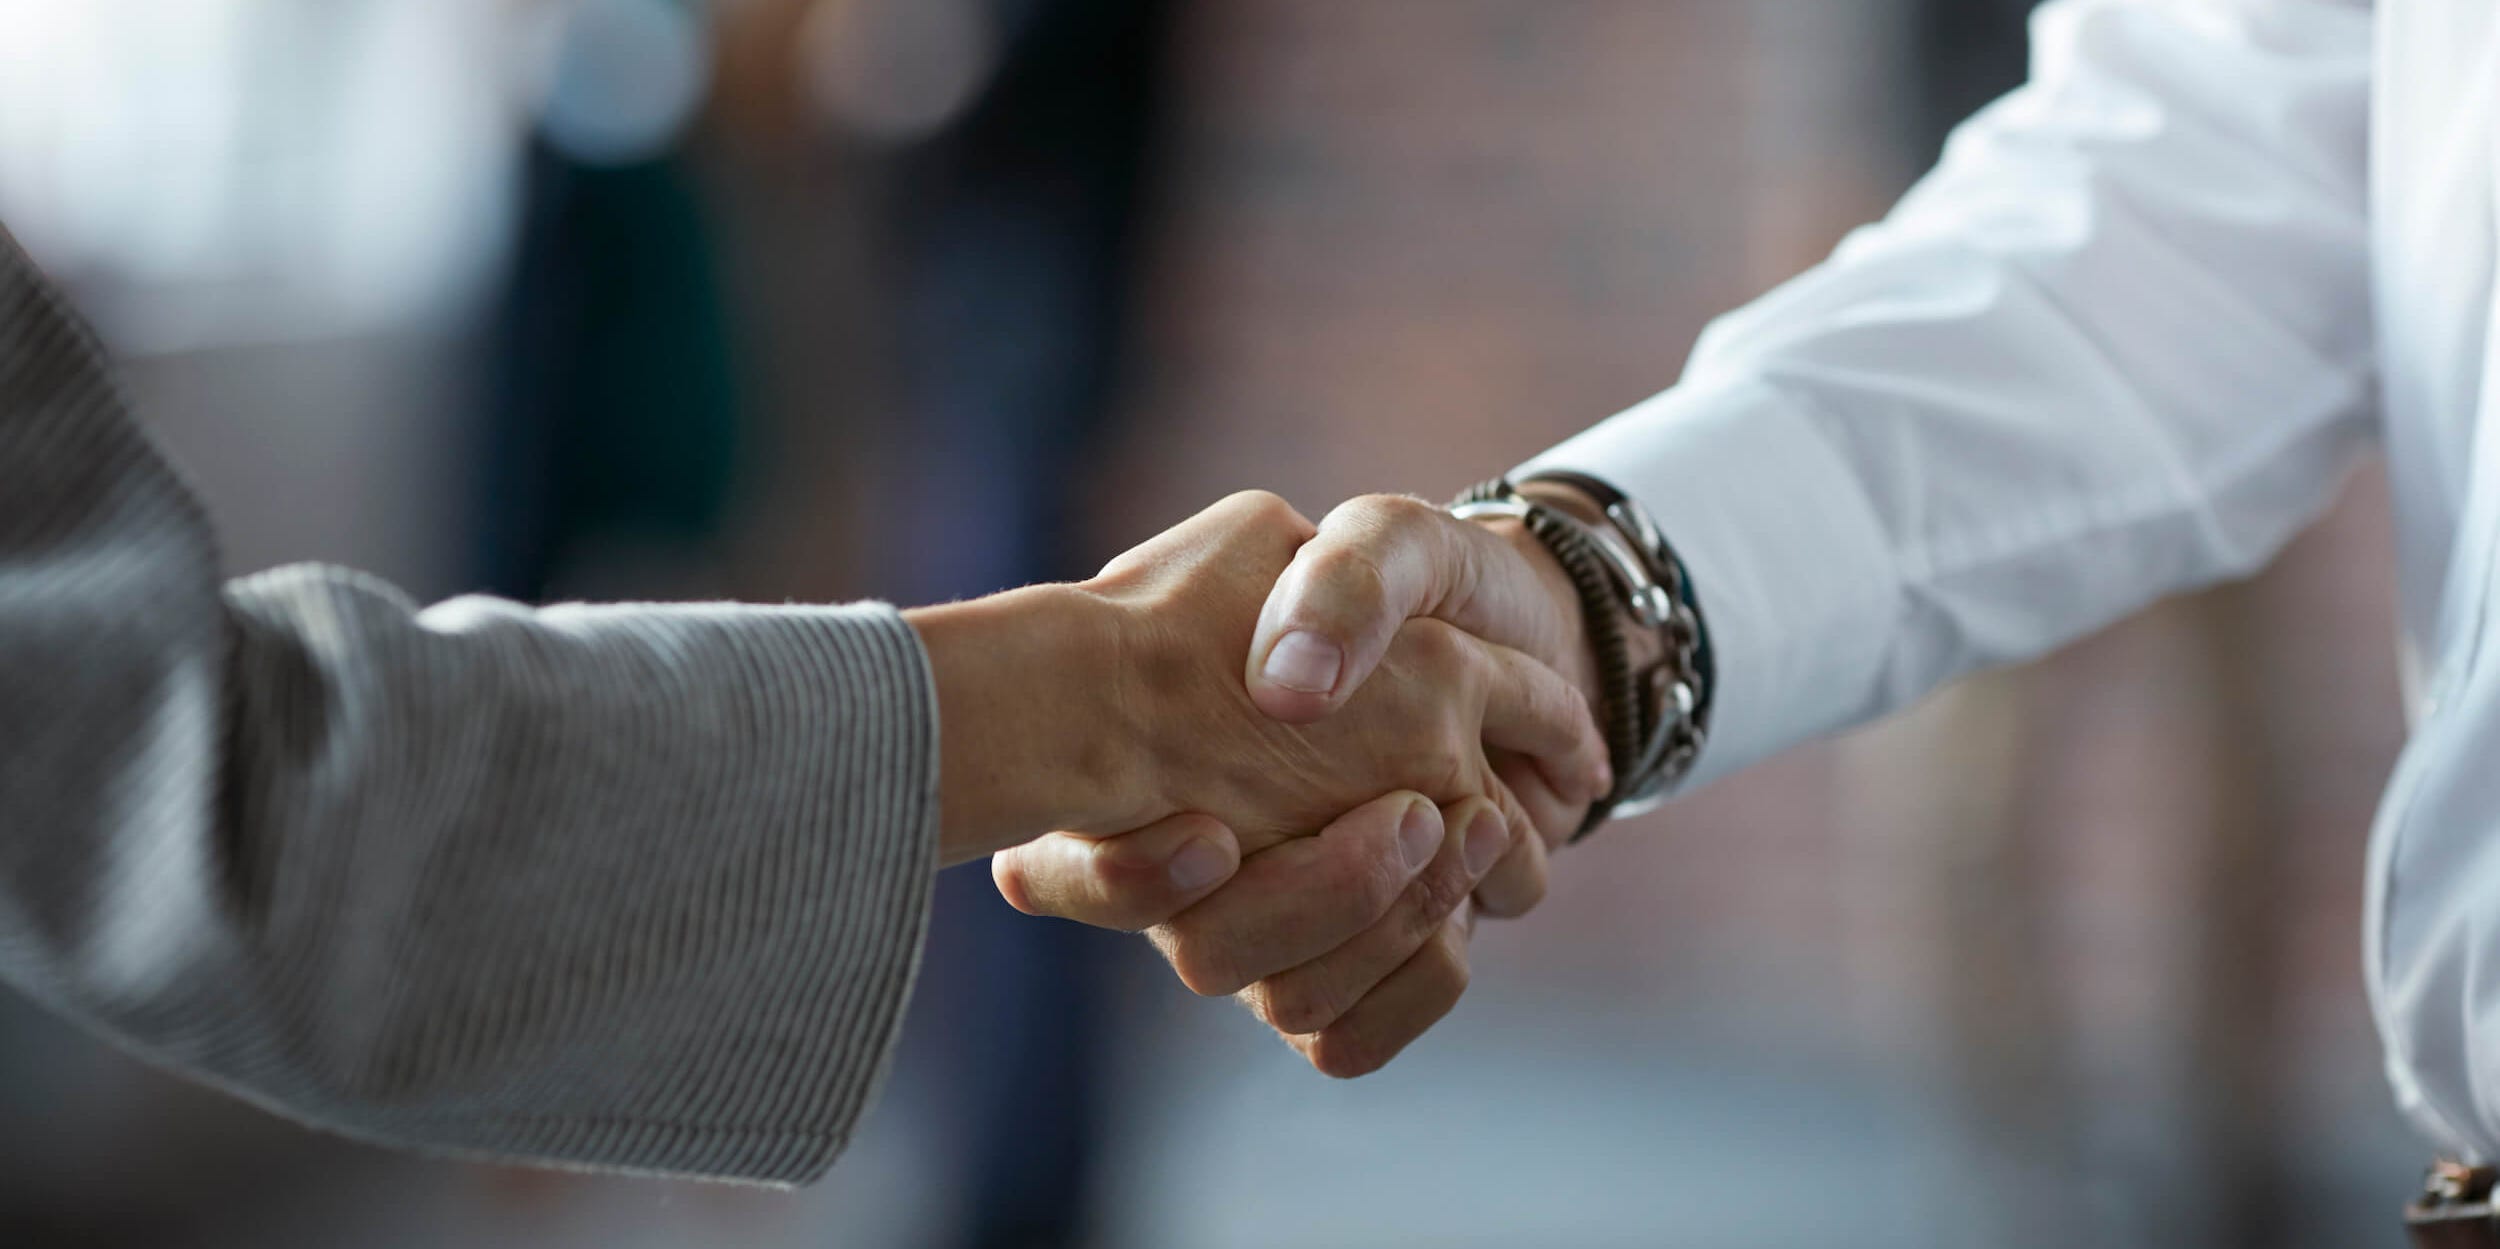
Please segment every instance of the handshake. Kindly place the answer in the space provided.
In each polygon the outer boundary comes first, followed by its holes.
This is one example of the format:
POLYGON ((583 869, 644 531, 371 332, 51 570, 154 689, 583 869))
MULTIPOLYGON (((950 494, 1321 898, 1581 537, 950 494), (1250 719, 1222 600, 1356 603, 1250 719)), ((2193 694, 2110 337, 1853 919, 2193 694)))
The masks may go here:
MULTIPOLYGON (((1237 997, 1325 1074, 1350 1078, 1379 1068, 1452 1009, 1467 983, 1467 944, 1476 915, 1518 916, 1543 898, 1548 850, 1565 842, 1614 781, 1594 716, 1598 678, 1578 595, 1556 559, 1516 522, 1470 523, 1414 498, 1369 495, 1340 506, 1316 527, 1275 495, 1236 494, 1116 559, 1094 578, 907 613, 930 652, 941 716, 941 853, 948 864, 991 853, 998 889, 1018 910, 1148 933, 1191 990, 1237 997)), ((1594 514, 1595 506, 1565 486, 1539 486, 1541 503, 1594 514)))

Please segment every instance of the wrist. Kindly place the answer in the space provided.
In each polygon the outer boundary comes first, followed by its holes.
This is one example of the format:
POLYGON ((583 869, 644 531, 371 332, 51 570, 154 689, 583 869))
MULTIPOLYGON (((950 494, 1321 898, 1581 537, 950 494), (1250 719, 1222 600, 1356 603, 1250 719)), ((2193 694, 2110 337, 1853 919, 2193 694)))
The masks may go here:
POLYGON ((1117 822, 1145 804, 1135 731, 1125 722, 1125 700, 1117 695, 1122 633, 1119 609, 1078 586, 1044 585, 904 613, 928 652, 940 723, 940 837, 942 862, 953 864, 1005 849, 1058 829, 1127 827, 1117 822))
MULTIPOLYGON (((1532 479, 1516 486, 1522 496, 1557 510, 1594 529, 1609 525, 1604 508, 1586 493, 1563 482, 1532 479)), ((1635 671, 1645 670, 1664 656, 1664 644, 1655 631, 1636 622, 1628 605, 1619 603, 1612 608, 1621 620, 1630 661, 1635 671)), ((1554 576, 1561 579, 1561 593, 1576 599, 1576 595, 1557 561, 1547 550, 1544 561, 1554 576)), ((1544 547, 1523 526, 1515 525, 1519 540, 1544 551, 1544 547)), ((1581 621, 1584 651, 1587 647, 1585 621, 1581 621)), ((1593 657, 1590 663, 1592 673, 1595 667, 1593 657)))
POLYGON ((1533 475, 1520 485, 1536 487, 1547 502, 1530 501, 1512 486, 1513 499, 1526 502, 1536 532, 1551 540, 1590 604, 1616 609, 1593 625, 1608 678, 1607 730, 1619 770, 1618 787, 1608 808, 1628 813, 1650 809, 1689 774, 1706 743, 1717 684, 1709 634, 1687 567, 1660 527, 1636 499, 1601 478, 1557 468, 1533 475), (1583 546, 1603 571, 1613 595, 1600 594, 1567 546, 1583 546))
MULTIPOLYGON (((1479 521, 1519 553, 1554 606, 1564 630, 1563 652, 1553 656, 1540 656, 1580 690, 1594 714, 1602 713, 1606 696, 1585 606, 1569 575, 1550 548, 1517 519, 1502 517, 1479 521)), ((1520 492, 1582 520, 1596 513, 1592 504, 1577 492, 1560 486, 1520 492)))

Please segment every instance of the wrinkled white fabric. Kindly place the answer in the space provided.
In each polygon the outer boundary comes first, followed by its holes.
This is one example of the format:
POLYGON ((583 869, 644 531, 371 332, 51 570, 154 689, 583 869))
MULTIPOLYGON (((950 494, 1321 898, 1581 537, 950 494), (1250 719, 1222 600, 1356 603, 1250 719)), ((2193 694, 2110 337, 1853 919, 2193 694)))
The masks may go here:
POLYGON ((1852 235, 1830 261, 1711 327, 1678 386, 1537 459, 1607 477, 1654 508, 1692 567, 1721 657, 1718 732, 1697 781, 1897 707, 1959 673, 2044 652, 2167 593, 2254 570, 2327 504, 2349 467, 2378 442, 2395 486, 2404 644, 2418 682, 2412 734, 2374 831, 2365 966, 2398 1101, 2437 1145, 2478 1158, 2500 1156, 2500 763, 2500 657, 2489 657, 2500 468, 2492 374, 2500 23, 2483 0, 2055 0, 2036 17, 2031 82, 1960 129, 1941 163, 1884 222, 1852 235))

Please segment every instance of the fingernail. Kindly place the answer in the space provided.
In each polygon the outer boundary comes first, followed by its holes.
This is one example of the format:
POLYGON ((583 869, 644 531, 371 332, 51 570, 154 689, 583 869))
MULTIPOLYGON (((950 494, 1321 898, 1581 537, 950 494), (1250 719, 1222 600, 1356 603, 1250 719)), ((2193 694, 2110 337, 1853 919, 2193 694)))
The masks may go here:
POLYGON ((1190 842, 1174 855, 1167 865, 1168 878, 1175 888, 1184 893, 1194 892, 1221 880, 1231 869, 1230 856, 1214 841, 1203 837, 1190 842))
POLYGON ((1295 631, 1285 635, 1273 646, 1262 670, 1263 677, 1280 686, 1302 692, 1325 694, 1333 689, 1342 667, 1342 652, 1332 641, 1308 631, 1295 631))
POLYGON ((1613 792, 1614 786, 1614 775, 1610 764, 1601 760, 1593 771, 1592 790, 1597 797, 1602 797, 1613 792))
POLYGON ((1419 871, 1432 860, 1438 850, 1442 835, 1436 808, 1429 802, 1418 801, 1411 805, 1403 818, 1399 832, 1400 849, 1405 865, 1410 872, 1419 871))
POLYGON ((1482 877, 1507 850, 1509 835, 1506 823, 1497 811, 1486 809, 1478 813, 1471 821, 1465 833, 1463 845, 1464 862, 1470 877, 1482 877))

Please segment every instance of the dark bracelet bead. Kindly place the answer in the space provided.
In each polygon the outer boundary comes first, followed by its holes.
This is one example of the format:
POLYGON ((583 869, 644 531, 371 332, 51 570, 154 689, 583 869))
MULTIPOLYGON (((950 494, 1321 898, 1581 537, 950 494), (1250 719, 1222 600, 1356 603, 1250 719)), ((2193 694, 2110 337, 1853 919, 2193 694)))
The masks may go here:
MULTIPOLYGON (((1596 663, 1604 705, 1597 709, 1616 781, 1615 790, 1594 804, 1571 839, 1574 843, 1588 836, 1609 817, 1639 765, 1645 734, 1643 706, 1616 595, 1593 539, 1573 521, 1544 506, 1527 501, 1520 518, 1528 531, 1552 553, 1571 581, 1578 596, 1596 663)), ((1495 502, 1518 498, 1507 482, 1499 479, 1471 487, 1453 505, 1495 502)))

